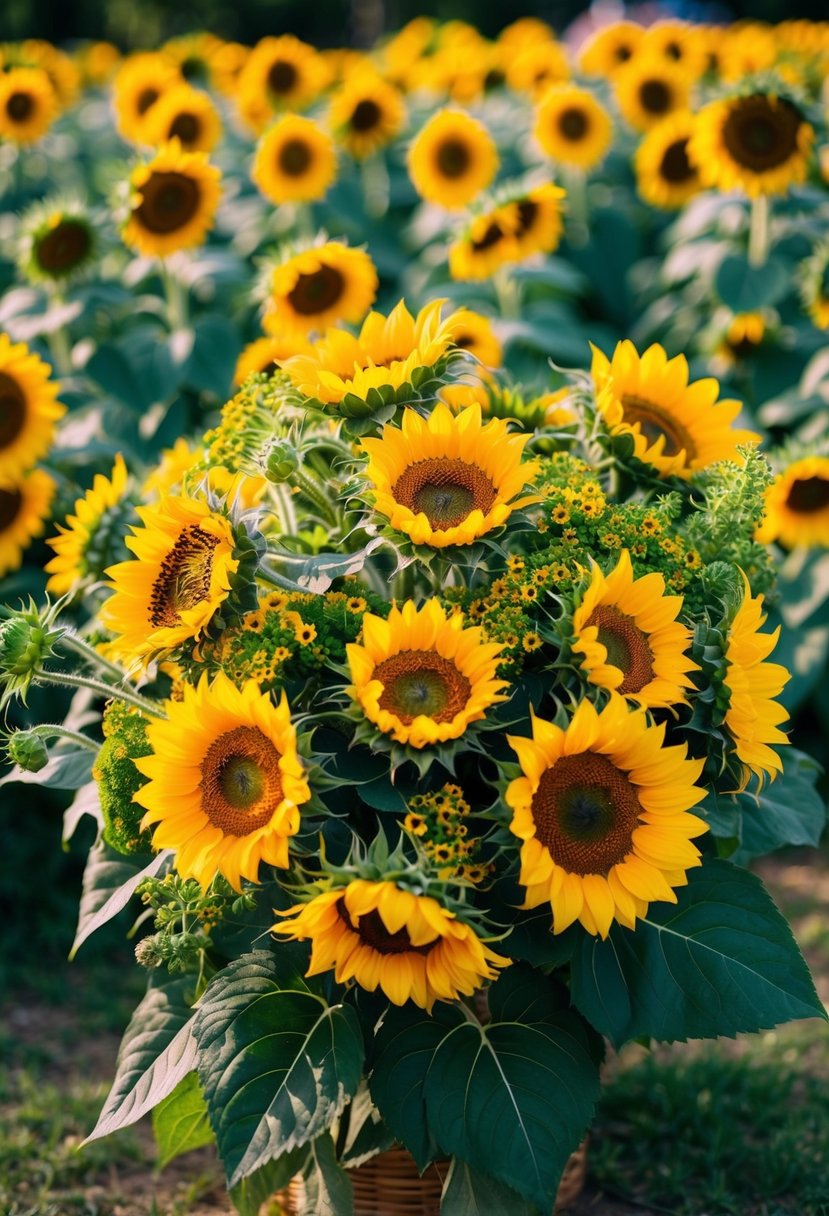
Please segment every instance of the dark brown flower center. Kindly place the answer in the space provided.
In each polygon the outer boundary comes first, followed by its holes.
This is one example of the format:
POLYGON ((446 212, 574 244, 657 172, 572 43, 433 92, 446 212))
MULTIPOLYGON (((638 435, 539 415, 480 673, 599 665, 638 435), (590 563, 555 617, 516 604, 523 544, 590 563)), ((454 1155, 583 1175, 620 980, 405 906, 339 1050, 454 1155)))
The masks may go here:
POLYGON ((6 112, 11 121, 23 123, 30 118, 35 109, 35 102, 31 94, 18 90, 10 95, 6 103, 6 112))
POLYGON ((136 110, 139 115, 144 115, 156 102, 159 98, 160 94, 159 90, 152 87, 147 87, 138 96, 136 100, 136 110))
POLYGON ((490 510, 497 496, 497 491, 488 475, 478 466, 457 458, 437 457, 415 462, 409 466, 393 485, 392 492, 395 500, 415 512, 425 514, 432 528, 441 531, 458 526, 475 510, 480 510, 485 514, 490 510))
POLYGON ((379 124, 382 114, 380 106, 373 99, 362 99, 356 105, 352 113, 350 123, 353 130, 360 133, 364 133, 372 130, 379 124))
POLYGON ((763 94, 757 94, 735 102, 723 125, 722 138, 728 152, 740 166, 754 172, 761 173, 784 164, 797 149, 799 129, 803 118, 796 107, 786 100, 780 98, 774 102, 763 94))
POLYGON ((345 898, 341 898, 337 903, 337 910, 341 918, 352 932, 356 934, 366 945, 380 954, 393 955, 406 953, 429 954, 439 940, 417 947, 413 946, 405 925, 393 934, 388 930, 379 911, 374 909, 353 920, 349 913, 345 903, 345 898))
POLYGON ((0 488, 0 534, 9 529, 19 516, 23 505, 23 498, 21 492, 16 488, 10 489, 0 488))
POLYGON ((681 184, 689 181, 697 176, 697 172, 688 156, 688 138, 681 138, 671 143, 665 150, 661 160, 659 169, 661 177, 670 184, 681 184))
POLYGON ((170 126, 169 133, 170 138, 177 137, 185 147, 195 144, 201 136, 201 122, 198 116, 191 113, 183 112, 177 115, 170 126))
POLYGON ((788 508, 797 513, 810 514, 822 511, 829 507, 829 479, 819 476, 813 476, 808 478, 798 479, 794 481, 789 491, 786 502, 788 508))
POLYGON ((585 624, 598 628, 598 642, 605 647, 607 654, 607 663, 619 669, 624 675, 624 680, 616 691, 623 695, 636 694, 655 678, 653 655, 646 636, 631 617, 612 606, 600 605, 593 612, 585 624))
POLYGON ((500 225, 494 220, 489 225, 482 236, 477 239, 471 239, 470 244, 475 251, 481 252, 493 247, 499 243, 506 235, 500 225))
POLYGON ((632 394, 624 394, 621 399, 624 410, 624 420, 632 426, 638 423, 641 432, 650 445, 656 444, 660 438, 665 440, 661 453, 666 456, 674 456, 684 450, 688 460, 695 458, 697 451, 696 444, 688 430, 664 408, 650 401, 632 394))
POLYGON ((280 753, 274 745, 257 727, 239 726, 219 736, 210 746, 201 763, 201 779, 200 784, 202 809, 211 823, 226 835, 245 836, 267 824, 284 798, 279 765, 280 753))
POLYGON ((676 62, 680 61, 683 57, 683 50, 680 44, 675 41, 670 41, 665 45, 664 50, 666 57, 676 62))
POLYGON ((594 874, 605 875, 632 850, 632 833, 638 825, 642 809, 636 790, 625 773, 604 756, 593 752, 562 757, 544 772, 532 800, 532 814, 537 837, 556 863, 568 872, 581 875, 594 874))
POLYGON ((639 89, 639 99, 644 110, 650 114, 664 114, 670 109, 672 98, 670 87, 663 81, 656 79, 650 79, 642 82, 639 89))
POLYGON ((627 61, 632 57, 633 52, 631 46, 624 44, 620 44, 613 50, 613 56, 619 64, 627 61))
POLYGON ((269 88, 276 94, 289 94, 295 87, 298 80, 298 72, 296 66, 288 61, 276 60, 268 71, 267 80, 269 88))
POLYGON ((0 450, 9 446, 17 439, 23 428, 26 418, 26 398, 17 381, 6 373, 0 371, 0 450))
POLYGON ((453 662, 430 650, 404 650, 375 666, 373 677, 384 685, 379 701, 380 707, 396 715, 404 725, 409 725, 417 716, 424 715, 439 723, 452 721, 467 705, 471 691, 470 683, 453 662))
POLYGON ((584 110, 575 106, 571 106, 562 111, 559 116, 558 123, 560 134, 566 139, 573 142, 577 142, 584 138, 589 128, 588 118, 584 110))
POLYGON ((314 272, 299 274, 295 285, 288 294, 288 299, 294 311, 303 316, 314 316, 324 312, 336 305, 344 293, 346 285, 345 279, 341 272, 333 266, 324 265, 314 272))
POLYGON ((197 213, 200 200, 200 190, 196 181, 182 173, 154 171, 140 190, 142 199, 134 214, 145 229, 154 234, 169 234, 185 227, 197 213))
POLYGON ((447 138, 440 143, 436 152, 436 164, 441 174, 445 177, 451 179, 456 179, 461 177, 469 170, 472 159, 468 145, 462 140, 455 138, 447 138))
POLYGON ((80 220, 64 219, 37 241, 35 253, 36 261, 41 269, 53 274, 67 273, 83 262, 90 252, 92 241, 90 228, 80 220))
POLYGON ((521 236, 525 235, 532 230, 539 213, 539 207, 537 203, 530 199, 522 199, 516 205, 518 220, 518 225, 516 235, 521 236))
POLYGON ((184 528, 170 551, 164 559, 152 589, 149 608, 149 622, 154 628, 175 626, 181 622, 181 612, 192 608, 209 597, 212 576, 214 551, 219 542, 219 538, 202 530, 198 525, 190 525, 184 528))
POLYGON ((307 171, 313 160, 311 149, 305 140, 296 137, 286 140, 279 150, 278 161, 280 170, 288 176, 300 177, 307 171))

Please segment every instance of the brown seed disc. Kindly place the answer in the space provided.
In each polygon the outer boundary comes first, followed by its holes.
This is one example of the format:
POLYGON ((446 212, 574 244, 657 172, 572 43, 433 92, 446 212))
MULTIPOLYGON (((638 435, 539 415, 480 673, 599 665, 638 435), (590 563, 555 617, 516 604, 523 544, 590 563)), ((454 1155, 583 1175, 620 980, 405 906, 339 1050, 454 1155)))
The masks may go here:
POLYGON ((6 112, 11 121, 23 123, 30 118, 35 109, 35 101, 29 93, 19 91, 11 94, 6 103, 6 112))
POLYGON ((356 923, 352 920, 345 903, 345 899, 341 898, 337 903, 337 911, 349 929, 357 935, 365 945, 383 955, 397 955, 407 953, 415 953, 427 956, 434 947, 439 944, 439 940, 420 947, 413 946, 405 925, 394 934, 388 930, 378 910, 374 909, 358 917, 356 923))
POLYGON ((683 138, 673 142, 665 149, 660 163, 659 170, 661 177, 670 184, 681 184, 689 181, 697 176, 697 172, 687 154, 688 138, 683 138))
POLYGON ((655 79, 643 81, 639 88, 639 100, 644 110, 650 114, 663 114, 669 111, 672 99, 670 88, 664 81, 655 79))
POLYGON ((472 157, 468 145, 460 139, 454 138, 447 138, 438 145, 435 155, 435 159, 438 170, 445 178, 454 179, 462 177, 469 169, 472 161, 472 157))
POLYGON ((377 664, 372 677, 382 683, 383 691, 379 699, 379 706, 397 716, 404 725, 409 725, 418 715, 424 715, 439 723, 450 722, 467 706, 471 692, 470 682, 453 662, 430 650, 405 650, 377 664))
POLYGON ((185 147, 191 146, 197 142, 201 133, 201 121, 195 114, 183 112, 176 116, 169 129, 169 138, 177 137, 185 147))
POLYGON ((537 203, 530 199, 522 199, 517 203, 518 225, 516 235, 520 237, 525 235, 531 231, 539 214, 540 209, 537 203))
POLYGON ((19 516, 23 503, 22 493, 16 488, 11 490, 0 488, 0 534, 9 529, 19 516))
POLYGON ((497 491, 489 477, 477 466, 457 458, 437 457, 416 462, 408 467, 395 483, 391 491, 396 501, 416 513, 424 512, 433 530, 444 531, 459 525, 475 510, 480 509, 486 516, 497 496, 497 491))
POLYGON ((787 497, 786 505, 789 509, 797 513, 808 514, 817 513, 829 507, 829 480, 819 476, 794 480, 787 497))
POLYGON ((26 418, 26 398, 20 386, 16 380, 4 372, 0 372, 0 450, 11 445, 17 438, 22 431, 26 418))
POLYGON ((295 312, 303 316, 313 316, 326 311, 338 303, 345 291, 346 281, 340 270, 328 265, 324 265, 312 273, 302 273, 298 277, 295 285, 289 293, 287 298, 295 312))
POLYGON ((773 169, 783 164, 797 151, 798 143, 797 139, 802 117, 797 108, 785 99, 778 99, 774 105, 766 95, 757 94, 739 100, 733 106, 723 124, 722 136, 725 147, 735 162, 744 168, 757 173, 773 169))
POLYGON ((153 171, 146 183, 140 188, 142 199, 134 214, 142 226, 151 233, 164 235, 174 232, 186 226, 197 213, 200 200, 200 188, 196 181, 182 173, 153 171))
POLYGON ((636 694, 654 678, 653 657, 646 635, 635 623, 631 617, 612 606, 600 605, 592 612, 585 625, 598 627, 598 642, 607 650, 607 662, 623 672, 625 678, 616 691, 623 695, 636 694))
POLYGON ((267 82, 270 89, 277 94, 286 94, 292 91, 296 85, 298 78, 298 71, 294 64, 288 61, 276 60, 268 71, 267 82))
POLYGON ((312 151, 305 140, 296 137, 286 140, 279 150, 278 157, 278 167, 286 176, 300 177, 307 171, 313 160, 312 151))
POLYGON ((202 530, 198 525, 190 525, 184 528, 170 551, 164 559, 152 589, 149 608, 149 621, 154 628, 175 626, 181 622, 181 611, 193 608, 207 598, 210 591, 213 563, 213 552, 219 542, 219 538, 202 530))
POLYGON ((494 221, 489 224, 483 235, 478 239, 471 239, 470 243, 473 249, 477 252, 481 252, 493 247, 499 243, 504 238, 506 234, 498 223, 494 221))
POLYGON ((38 265, 41 269, 54 274, 66 273, 83 262, 89 253, 91 246, 91 234, 87 225, 77 220, 65 219, 38 240, 35 251, 35 257, 38 265))
POLYGON ((663 455, 672 456, 684 450, 689 461, 697 456, 697 446, 687 428, 661 406, 648 400, 633 394, 624 394, 621 398, 624 410, 624 420, 631 426, 638 423, 641 431, 650 445, 656 443, 660 437, 664 437, 663 455))
POLYGON ((152 87, 147 87, 139 95, 136 101, 136 109, 139 115, 144 115, 155 103, 159 98, 160 94, 158 90, 152 87))
POLYGON ((371 132, 379 123, 382 115, 381 107, 372 99, 363 99, 357 103, 352 112, 350 123, 352 130, 361 133, 371 132))
POLYGON ((573 142, 578 142, 585 137, 589 129, 589 118, 582 108, 571 106, 561 112, 558 119, 559 131, 563 138, 573 142))
POLYGON ((570 874, 605 874, 632 850, 632 832, 638 825, 642 808, 636 790, 627 775, 604 756, 593 752, 562 757, 543 773, 532 802, 532 815, 536 828, 536 836, 549 852, 554 861, 570 874))
POLYGON ((200 764, 202 776, 200 784, 202 809, 211 823, 226 835, 245 836, 267 824, 284 798, 279 766, 280 754, 274 744, 256 727, 240 726, 219 736, 211 745, 200 764))

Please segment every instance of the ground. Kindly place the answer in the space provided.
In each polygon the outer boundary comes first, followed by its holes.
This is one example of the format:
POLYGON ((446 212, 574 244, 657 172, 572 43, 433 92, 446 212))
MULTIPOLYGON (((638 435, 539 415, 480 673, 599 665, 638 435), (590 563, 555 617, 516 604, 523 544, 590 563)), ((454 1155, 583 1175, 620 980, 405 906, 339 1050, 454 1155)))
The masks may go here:
MULTIPOLYGON (((634 1044, 608 1062, 604 1097, 591 1138, 589 1183, 570 1216, 829 1216, 829 1026, 811 1020, 741 1040, 660 1048, 652 1054, 634 1044)), ((230 1216, 214 1153, 203 1149, 177 1160, 160 1175, 154 1172, 152 1136, 148 1120, 79 1152, 78 1145, 93 1125, 111 1076, 121 1030, 139 993, 140 973, 130 970, 114 996, 111 969, 104 961, 30 972, 26 986, 3 1001, 0 1044, 0 1210, 10 1216, 230 1216)), ((761 873, 789 919, 814 972, 822 999, 829 1004, 829 855, 803 849, 762 863, 761 873)))

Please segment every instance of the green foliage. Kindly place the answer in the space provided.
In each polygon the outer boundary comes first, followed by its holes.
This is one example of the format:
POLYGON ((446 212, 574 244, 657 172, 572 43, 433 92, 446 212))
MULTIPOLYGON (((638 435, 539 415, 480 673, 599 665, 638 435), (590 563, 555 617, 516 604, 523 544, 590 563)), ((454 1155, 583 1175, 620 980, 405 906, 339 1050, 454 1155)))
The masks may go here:
POLYGON ((84 872, 76 935, 72 948, 72 958, 89 936, 125 908, 143 880, 160 872, 169 862, 170 852, 161 852, 151 857, 134 855, 127 859, 107 846, 103 841, 97 841, 90 851, 84 872))
POLYGON ((189 1072, 178 1084, 152 1111, 152 1125, 158 1152, 158 1168, 163 1169, 174 1159, 193 1150, 212 1143, 213 1139, 206 1106, 195 1072, 189 1072))
POLYGON ((112 701, 106 709, 103 720, 105 739, 96 759, 93 774, 97 784, 104 824, 103 840, 116 851, 126 855, 147 853, 151 851, 151 830, 141 830, 140 822, 145 810, 133 801, 133 796, 146 782, 132 761, 152 753, 146 735, 147 721, 138 710, 124 702, 112 701))
POLYGON ((729 255, 723 259, 716 274, 714 287, 722 302, 735 313, 753 312, 775 304, 787 293, 791 286, 789 272, 784 260, 771 257, 762 266, 754 267, 744 258, 738 255, 729 255))

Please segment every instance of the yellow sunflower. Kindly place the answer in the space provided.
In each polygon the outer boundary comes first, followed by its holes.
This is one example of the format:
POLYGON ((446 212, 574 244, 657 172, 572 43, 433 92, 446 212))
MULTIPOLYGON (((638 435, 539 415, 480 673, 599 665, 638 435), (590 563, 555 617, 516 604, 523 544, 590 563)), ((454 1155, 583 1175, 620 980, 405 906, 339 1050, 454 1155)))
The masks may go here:
POLYGON ((263 195, 276 204, 321 200, 335 179, 337 171, 337 160, 332 138, 312 119, 286 113, 259 140, 252 172, 252 179, 263 195))
POLYGON ((636 150, 634 161, 638 191, 641 197, 652 206, 664 209, 678 209, 703 188, 698 168, 689 155, 689 143, 695 127, 695 118, 689 111, 681 111, 671 115, 649 130, 636 150))
POLYGON ((509 960, 496 954, 465 924, 433 897, 408 892, 392 881, 371 882, 358 878, 343 886, 326 891, 282 914, 289 918, 273 927, 273 932, 294 940, 312 941, 312 951, 308 977, 333 970, 338 984, 352 980, 368 991, 382 990, 392 1003, 402 1006, 408 999, 430 1012, 436 1000, 453 1001, 476 990, 486 980, 497 978, 497 968, 509 965, 509 960))
POLYGON ((690 80, 663 60, 653 57, 641 58, 637 56, 632 62, 620 69, 613 79, 615 97, 623 117, 638 130, 648 130, 677 110, 688 110, 691 85, 690 80))
POLYGON ((629 435, 633 438, 635 458, 655 468, 661 477, 674 476, 688 478, 693 471, 723 460, 742 462, 737 446, 758 441, 758 434, 731 426, 740 412, 740 402, 729 399, 718 400, 719 386, 715 379, 707 378, 689 383, 688 362, 682 354, 670 360, 661 345, 655 343, 640 356, 631 342, 626 340, 617 344, 611 361, 594 346, 591 372, 597 394, 597 404, 612 435, 629 435))
POLYGON ((503 355, 502 346, 494 330, 492 320, 471 309, 463 308, 455 311, 453 341, 455 346, 466 351, 480 361, 484 367, 494 369, 501 366, 503 355))
POLYGON ((585 171, 595 168, 604 158, 612 142, 612 123, 606 110, 589 90, 575 85, 563 84, 551 88, 544 95, 536 111, 534 133, 537 140, 545 154, 560 164, 576 167, 585 171))
POLYGON ((617 21, 601 27, 590 36, 579 52, 579 66, 586 75, 609 78, 633 58, 644 34, 643 27, 631 21, 617 21))
POLYGON ((297 752, 296 735, 284 691, 278 705, 251 679, 238 690, 223 672, 210 683, 205 673, 197 687, 184 685, 181 699, 167 703, 167 718, 153 720, 146 729, 152 754, 134 761, 138 770, 150 780, 133 797, 146 810, 141 829, 155 825, 152 842, 156 849, 175 849, 175 867, 184 878, 195 878, 205 889, 219 872, 238 891, 242 880, 258 881, 261 863, 285 868, 289 865, 288 842, 300 829, 300 806, 310 799, 310 791, 297 752))
POLYGON ((40 469, 34 469, 18 479, 3 479, 0 483, 0 577, 19 568, 24 553, 32 539, 43 533, 56 487, 53 479, 40 469))
POLYGON ((50 379, 51 368, 23 343, 13 344, 7 334, 0 332, 0 479, 17 481, 22 470, 29 468, 45 454, 53 439, 56 422, 65 414, 65 407, 56 399, 60 384, 50 379))
POLYGON ((372 71, 364 70, 345 80, 341 88, 332 96, 329 114, 329 124, 336 138, 355 159, 363 159, 375 153, 393 140, 402 128, 406 115, 404 103, 399 90, 372 71))
POLYGON ((408 157, 409 174, 417 192, 425 199, 448 209, 461 209, 492 182, 499 164, 495 143, 485 126, 466 112, 453 108, 444 108, 433 115, 423 127, 409 148, 408 157))
POLYGON ((313 47, 291 35, 286 34, 279 37, 264 37, 251 51, 239 73, 237 84, 237 95, 242 106, 248 98, 264 105, 266 113, 286 109, 300 109, 317 96, 328 81, 329 71, 324 60, 313 47))
POLYGON ((221 192, 221 171, 210 164, 205 153, 183 152, 178 139, 164 145, 150 162, 136 167, 131 176, 133 195, 130 212, 122 234, 125 243, 143 255, 163 257, 182 249, 190 248, 201 244, 213 223, 221 192))
POLYGON ((538 253, 550 253, 558 247, 563 231, 562 206, 567 193, 564 189, 552 183, 544 183, 515 199, 517 220, 513 235, 517 245, 519 261, 538 253))
POLYGON ((141 487, 142 496, 146 499, 159 498, 176 491, 181 487, 184 477, 203 457, 203 450, 191 446, 190 442, 183 437, 179 437, 172 448, 164 450, 159 457, 157 466, 145 479, 141 487))
POLYGON ((148 111, 144 128, 144 139, 156 147, 177 138, 185 152, 211 152, 219 142, 222 132, 222 124, 215 106, 206 93, 185 83, 168 89, 148 111))
POLYGON ((41 67, 14 67, 5 72, 0 72, 0 139, 7 139, 19 144, 32 144, 42 137, 58 114, 58 101, 47 74, 41 67))
POLYGON ((103 537, 104 551, 89 560, 103 527, 120 522, 120 514, 117 510, 124 498, 128 480, 128 472, 123 457, 119 452, 109 479, 102 474, 96 474, 91 489, 75 503, 74 513, 66 517, 67 528, 58 524, 58 535, 49 539, 48 543, 57 555, 43 567, 50 576, 46 590, 57 596, 70 592, 90 574, 100 576, 106 563, 104 553, 109 537, 103 537))
POLYGON ((637 51, 642 57, 651 56, 661 58, 672 68, 690 79, 695 80, 704 74, 708 65, 708 41, 697 26, 678 20, 661 20, 646 28, 637 51))
POLYGON ((744 789, 753 774, 762 782, 766 775, 771 781, 782 768, 780 757, 768 744, 787 745, 788 739, 778 726, 789 719, 789 713, 773 699, 781 693, 791 675, 783 665, 765 662, 778 642, 780 627, 769 634, 759 632, 767 617, 762 611, 763 595, 752 597, 748 581, 744 578, 744 594, 742 602, 731 623, 725 653, 727 667, 723 682, 729 694, 729 707, 725 715, 725 724, 734 742, 736 755, 743 766, 740 788, 744 789))
POLYGON ((815 455, 792 461, 766 491, 765 516, 756 538, 761 544, 777 540, 787 548, 816 547, 829 548, 829 457, 815 455))
POLYGON ((256 373, 272 374, 283 361, 297 353, 310 353, 311 345, 298 337, 274 336, 266 336, 257 339, 247 345, 240 354, 236 364, 233 381, 235 386, 241 386, 250 375, 256 373))
POLYGON ((507 85, 515 91, 528 93, 535 99, 541 98, 552 85, 568 80, 570 73, 570 67, 565 48, 553 39, 548 38, 531 45, 527 45, 508 57, 505 64, 507 85))
POLYGON ((114 81, 113 94, 117 129, 125 140, 135 143, 147 143, 146 126, 150 112, 165 92, 182 84, 183 80, 173 60, 166 54, 159 52, 147 52, 131 56, 124 61, 114 81))
POLYGON ((785 98, 759 92, 751 95, 726 98, 711 102, 699 112, 688 151, 699 168, 703 184, 724 191, 739 189, 750 197, 786 193, 790 187, 805 180, 815 132, 795 104, 785 98))
POLYGON ((704 761, 687 759, 687 746, 664 746, 665 725, 652 726, 644 709, 630 710, 623 698, 615 696, 601 713, 588 701, 581 701, 566 729, 532 716, 533 739, 509 737, 524 775, 511 782, 504 797, 514 813, 509 829, 522 841, 520 881, 526 889, 525 909, 551 903, 554 933, 561 933, 578 919, 588 932, 606 938, 614 919, 632 930, 654 900, 676 903, 675 887, 687 884, 686 871, 702 863, 692 839, 708 830, 704 821, 687 812, 704 798, 705 790, 694 784, 701 775, 704 761))
POLYGON ((475 627, 464 629, 461 616, 449 616, 436 599, 429 599, 418 610, 412 601, 406 601, 401 609, 393 605, 387 621, 368 613, 363 618, 363 644, 349 643, 346 648, 352 680, 351 695, 360 705, 367 719, 399 743, 420 748, 460 737, 471 723, 484 719, 487 708, 506 699, 502 692, 508 681, 494 678, 502 645, 482 641, 482 629, 475 627))
POLYGON ((184 496, 168 496, 153 506, 136 508, 143 527, 135 527, 125 543, 136 558, 116 564, 107 570, 114 593, 105 603, 100 614, 103 625, 117 635, 115 649, 128 660, 145 658, 192 640, 197 640, 229 593, 231 577, 238 567, 230 521, 200 501, 184 496))
POLYGON ((373 261, 365 250, 348 246, 338 241, 327 241, 288 256, 274 267, 270 279, 270 293, 263 318, 263 326, 268 333, 287 336, 297 335, 302 338, 314 331, 321 332, 342 321, 352 324, 360 323, 376 297, 379 280, 373 261))
POLYGON ((567 192, 551 183, 545 183, 521 195, 505 201, 476 215, 460 238, 449 248, 449 268, 451 276, 457 280, 480 280, 490 277, 501 266, 519 262, 540 252, 552 252, 558 245, 563 231, 562 202, 567 192))
POLYGON ((535 495, 516 499, 538 470, 537 461, 521 462, 529 434, 510 434, 507 421, 496 418, 483 425, 480 405, 476 403, 454 414, 446 404, 439 402, 426 420, 413 409, 404 410, 401 428, 386 424, 379 438, 361 440, 361 447, 370 457, 365 473, 372 489, 374 510, 388 519, 391 526, 409 536, 413 543, 437 548, 468 544, 506 522, 513 510, 538 500, 535 495))
POLYGON ((647 708, 665 707, 686 702, 685 690, 694 686, 687 673, 698 668, 686 653, 692 639, 692 631, 676 620, 683 604, 682 596, 666 595, 663 575, 655 572, 635 579, 628 550, 623 550, 614 569, 606 576, 594 565, 590 582, 573 614, 573 652, 584 657, 580 665, 591 684, 613 690, 647 708))
POLYGON ((331 329, 313 347, 312 354, 295 356, 283 362, 282 369, 305 396, 329 405, 339 404, 348 393, 365 400, 370 389, 395 388, 411 382, 413 374, 419 369, 433 367, 453 348, 456 323, 456 313, 441 321, 442 300, 434 300, 413 317, 401 300, 387 317, 377 312, 370 313, 357 336, 341 329, 331 329))

